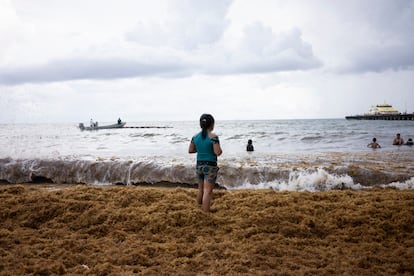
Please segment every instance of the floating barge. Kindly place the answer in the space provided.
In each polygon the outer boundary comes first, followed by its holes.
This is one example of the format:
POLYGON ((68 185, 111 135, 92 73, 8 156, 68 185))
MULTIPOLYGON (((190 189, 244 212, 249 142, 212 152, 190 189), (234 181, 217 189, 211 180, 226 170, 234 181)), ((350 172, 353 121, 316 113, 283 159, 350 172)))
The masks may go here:
POLYGON ((414 120, 414 113, 402 113, 392 107, 390 104, 385 103, 383 104, 379 104, 375 106, 371 106, 369 113, 363 114, 365 115, 360 115, 346 116, 345 118, 348 120, 352 119, 353 120, 414 120))

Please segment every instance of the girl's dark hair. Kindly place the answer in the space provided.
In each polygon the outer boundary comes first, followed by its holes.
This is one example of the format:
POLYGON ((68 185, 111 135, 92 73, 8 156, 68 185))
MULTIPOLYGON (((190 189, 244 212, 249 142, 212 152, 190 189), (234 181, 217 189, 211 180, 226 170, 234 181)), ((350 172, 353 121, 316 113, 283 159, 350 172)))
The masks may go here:
POLYGON ((205 139, 207 135, 207 130, 213 125, 215 121, 212 115, 208 114, 202 114, 200 118, 200 126, 202 129, 202 138, 205 139))

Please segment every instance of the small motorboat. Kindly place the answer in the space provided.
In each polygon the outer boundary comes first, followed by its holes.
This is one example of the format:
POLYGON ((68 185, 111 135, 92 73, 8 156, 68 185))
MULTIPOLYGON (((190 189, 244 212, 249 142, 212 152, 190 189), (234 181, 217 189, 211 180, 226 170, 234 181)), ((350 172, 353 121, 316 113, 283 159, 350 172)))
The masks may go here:
POLYGON ((83 123, 80 123, 79 126, 80 130, 91 130, 108 129, 122 128, 125 126, 126 122, 121 122, 114 124, 109 125, 99 126, 97 122, 92 125, 93 126, 85 127, 83 123))

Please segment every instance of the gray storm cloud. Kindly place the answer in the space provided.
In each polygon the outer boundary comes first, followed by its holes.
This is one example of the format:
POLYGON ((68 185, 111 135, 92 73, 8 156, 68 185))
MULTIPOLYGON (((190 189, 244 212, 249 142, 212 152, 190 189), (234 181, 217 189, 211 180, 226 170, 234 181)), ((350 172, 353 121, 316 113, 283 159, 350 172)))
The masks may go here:
POLYGON ((163 23, 152 22, 146 23, 140 22, 130 31, 125 34, 125 41, 112 49, 119 49, 115 52, 108 52, 102 44, 101 55, 83 50, 83 54, 74 56, 55 57, 42 63, 15 66, 11 65, 0 65, 0 84, 15 85, 27 83, 56 82, 60 81, 92 79, 96 80, 153 76, 160 77, 179 77, 197 74, 215 75, 220 74, 244 74, 299 70, 306 70, 319 67, 322 63, 314 56, 311 44, 303 40, 299 29, 277 34, 268 27, 259 22, 246 26, 242 37, 236 48, 228 48, 222 41, 223 35, 231 22, 226 17, 232 1, 190 1, 186 0, 170 2, 170 17, 163 23), (123 53, 122 48, 129 44, 129 49, 123 53), (136 52, 131 57, 131 47, 136 52), (144 48, 148 49, 143 53, 139 52, 144 48))
MULTIPOLYGON (((232 45, 226 45, 225 37, 232 24, 229 14, 233 1, 226 0, 202 1, 178 0, 166 2, 168 16, 157 21, 152 20, 142 21, 138 20, 122 33, 118 33, 122 41, 116 40, 109 42, 113 47, 109 51, 101 41, 94 43, 92 48, 76 43, 74 51, 67 51, 27 63, 24 59, 14 63, 5 55, 3 63, 0 58, 0 85, 18 85, 24 83, 36 83, 91 79, 96 80, 142 77, 179 77, 197 74, 216 75, 271 73, 297 70, 304 71, 323 67, 325 63, 323 55, 319 56, 320 51, 313 45, 321 45, 308 36, 303 35, 306 26, 291 27, 276 31, 271 26, 261 22, 246 22, 240 37, 232 38, 232 45)), ((405 0, 387 1, 389 0, 363 1, 334 2, 316 1, 311 4, 291 1, 299 5, 317 6, 312 12, 318 11, 318 7, 323 7, 340 19, 336 23, 346 22, 351 29, 347 31, 345 27, 337 28, 339 32, 347 32, 352 34, 344 37, 345 44, 336 49, 329 49, 345 62, 331 66, 335 72, 346 73, 380 72, 390 70, 412 70, 414 66, 414 1, 405 0)), ((318 35, 317 40, 329 37, 330 33, 318 35)), ((12 13, 13 22, 18 21, 19 13, 12 13)), ((318 21, 317 13, 308 17, 318 21)), ((45 43, 46 47, 54 47, 53 43, 45 43)), ((9 34, 14 30, 2 29, 9 34)), ((8 46, 23 42, 15 41, 8 46)), ((36 37, 40 42, 43 37, 36 37)))
POLYGON ((22 83, 52 82, 69 80, 100 79, 110 79, 153 76, 162 77, 180 77, 184 75, 201 74, 213 75, 218 74, 243 74, 298 70, 306 70, 319 67, 321 63, 313 54, 311 45, 302 40, 300 30, 293 30, 292 32, 278 35, 272 33, 270 28, 266 28, 260 24, 256 24, 247 28, 238 49, 224 49, 210 48, 206 51, 186 52, 178 52, 178 57, 162 59, 165 53, 151 57, 139 58, 118 57, 68 58, 50 61, 44 64, 14 67, 0 67, 0 83, 14 85, 22 83))
POLYGON ((164 63, 137 61, 118 58, 104 58, 100 59, 80 58, 57 60, 41 65, 37 65, 24 67, 8 68, 0 68, 0 83, 14 85, 22 83, 56 82, 60 81, 94 79, 96 80, 126 78, 141 76, 170 76, 173 74, 181 74, 187 70, 189 66, 184 66, 178 62, 170 63, 164 63))
MULTIPOLYGON (((414 1, 410 0, 400 0, 392 1, 382 0, 374 1, 371 0, 367 1, 350 1, 345 7, 341 16, 344 18, 352 18, 356 22, 351 25, 355 34, 355 39, 360 40, 357 47, 351 48, 346 57, 348 61, 345 65, 339 66, 338 71, 342 73, 350 73, 381 72, 389 70, 412 70, 414 66, 414 1)), ((351 46, 356 41, 350 41, 351 46)))

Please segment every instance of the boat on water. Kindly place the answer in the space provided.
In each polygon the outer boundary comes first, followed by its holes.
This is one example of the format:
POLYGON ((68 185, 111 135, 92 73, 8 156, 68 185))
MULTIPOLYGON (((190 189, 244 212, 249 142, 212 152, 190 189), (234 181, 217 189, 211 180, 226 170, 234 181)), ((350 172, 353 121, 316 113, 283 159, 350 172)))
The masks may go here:
POLYGON ((392 107, 392 105, 385 103, 381 104, 379 104, 375 106, 371 106, 370 110, 368 114, 369 115, 394 115, 401 114, 399 111, 392 107))
POLYGON ((349 119, 358 120, 414 120, 414 113, 402 113, 397 110, 394 108, 389 104, 384 102, 383 104, 379 104, 371 106, 369 112, 362 115, 358 115, 346 116, 345 118, 349 120, 349 119))
POLYGON ((80 123, 79 126, 80 130, 92 130, 107 129, 111 129, 122 128, 125 126, 126 122, 119 122, 115 124, 99 126, 97 122, 88 127, 85 127, 83 123, 80 123))

